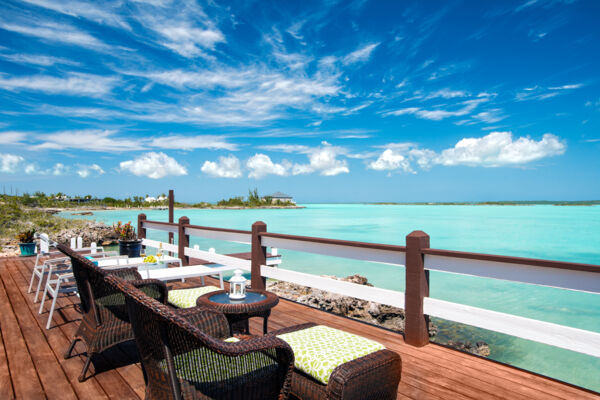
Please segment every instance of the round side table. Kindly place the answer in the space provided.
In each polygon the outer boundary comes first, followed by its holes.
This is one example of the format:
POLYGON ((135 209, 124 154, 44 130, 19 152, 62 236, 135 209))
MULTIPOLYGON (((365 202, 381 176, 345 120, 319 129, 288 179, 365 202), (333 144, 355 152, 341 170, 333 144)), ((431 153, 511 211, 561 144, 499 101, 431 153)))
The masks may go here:
POLYGON ((238 332, 241 324, 243 328, 242 333, 249 334, 249 330, 248 319, 252 317, 263 317, 263 334, 267 334, 268 320, 272 308, 276 306, 279 301, 279 297, 273 293, 262 290, 247 289, 245 298, 240 300, 234 300, 229 298, 229 292, 224 290, 207 293, 197 299, 197 305, 216 309, 224 313, 229 322, 230 330, 230 334, 233 335, 235 326, 235 331, 238 332))

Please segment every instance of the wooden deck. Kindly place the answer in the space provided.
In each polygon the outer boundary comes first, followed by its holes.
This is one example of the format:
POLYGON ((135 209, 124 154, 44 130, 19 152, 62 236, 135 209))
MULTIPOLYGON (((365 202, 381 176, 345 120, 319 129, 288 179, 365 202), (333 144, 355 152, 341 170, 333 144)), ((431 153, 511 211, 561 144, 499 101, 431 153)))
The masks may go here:
MULTIPOLYGON (((33 294, 28 294, 27 290, 33 264, 33 259, 9 258, 0 260, 0 399, 18 398, 23 399, 100 399, 104 398, 137 399, 144 397, 144 384, 134 345, 119 345, 93 360, 92 376, 80 384, 77 379, 83 364, 83 356, 64 360, 63 355, 78 324, 79 315, 76 309, 77 297, 72 295, 59 297, 52 328, 45 330, 47 312, 38 315, 38 305, 32 304, 33 294)), ((600 399, 598 395, 572 386, 507 366, 432 344, 419 349, 406 345, 401 335, 365 324, 336 316, 288 301, 282 300, 272 313, 269 323, 270 330, 310 321, 324 324, 368 337, 378 341, 401 355, 403 362, 402 378, 397 399, 600 399)), ((261 332, 262 320, 251 321, 251 330, 256 333, 261 332)), ((84 352, 84 346, 79 344, 75 351, 84 352)), ((189 279, 184 286, 192 286, 196 283, 189 279)))

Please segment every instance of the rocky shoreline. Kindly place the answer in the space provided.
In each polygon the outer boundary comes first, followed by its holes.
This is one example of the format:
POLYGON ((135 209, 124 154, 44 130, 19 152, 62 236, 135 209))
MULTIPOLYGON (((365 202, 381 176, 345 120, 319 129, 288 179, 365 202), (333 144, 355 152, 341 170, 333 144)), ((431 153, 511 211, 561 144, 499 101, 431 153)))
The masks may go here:
MULTIPOLYGON (((348 317, 402 333, 404 329, 404 310, 399 308, 319 290, 283 281, 268 280, 267 289, 281 297, 335 314, 348 317)), ((446 345, 459 350, 486 357, 490 355, 490 349, 488 344, 482 341, 474 343, 470 342, 451 341, 445 342, 436 341, 436 343, 446 345)), ((372 286, 364 276, 353 275, 345 278, 340 278, 333 276, 326 277, 363 285, 372 286)), ((438 327, 430 321, 429 326, 429 336, 433 339, 437 335, 438 327)))
MULTIPOLYGON (((114 231, 112 226, 108 226, 101 222, 91 221, 87 220, 83 221, 79 220, 77 225, 63 230, 57 233, 51 234, 50 238, 61 244, 65 244, 69 245, 72 237, 82 237, 84 247, 90 246, 93 241, 99 246, 105 246, 118 244, 118 236, 114 231)), ((0 248, 0 257, 8 257, 17 256, 20 254, 17 240, 9 239, 1 239, 0 248)))

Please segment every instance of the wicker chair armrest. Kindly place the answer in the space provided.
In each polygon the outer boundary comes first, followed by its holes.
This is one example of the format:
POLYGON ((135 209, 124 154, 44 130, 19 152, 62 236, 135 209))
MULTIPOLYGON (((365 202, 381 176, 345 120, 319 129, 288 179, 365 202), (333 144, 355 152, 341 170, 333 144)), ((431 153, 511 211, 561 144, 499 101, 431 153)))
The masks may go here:
POLYGON ((230 330, 227 319, 223 313, 217 310, 203 307, 190 307, 192 308, 180 309, 174 309, 173 312, 189 321, 194 327, 211 336, 218 339, 224 339, 229 337, 230 330))
POLYGON ((138 268, 124 267, 124 268, 105 270, 106 274, 114 275, 125 280, 129 281, 142 280, 142 278, 137 269, 138 268))
POLYGON ((401 373, 401 359, 399 355, 392 351, 386 349, 378 351, 343 364, 334 369, 330 377, 327 387, 327 398, 334 400, 361 400, 365 398, 364 388, 369 388, 369 399, 386 400, 396 399, 398 385, 400 381, 401 373))
POLYGON ((128 282, 135 287, 139 289, 147 295, 151 297, 164 304, 166 304, 168 299, 168 291, 167 287, 165 283, 159 280, 155 279, 137 279, 135 280, 131 280, 128 282))

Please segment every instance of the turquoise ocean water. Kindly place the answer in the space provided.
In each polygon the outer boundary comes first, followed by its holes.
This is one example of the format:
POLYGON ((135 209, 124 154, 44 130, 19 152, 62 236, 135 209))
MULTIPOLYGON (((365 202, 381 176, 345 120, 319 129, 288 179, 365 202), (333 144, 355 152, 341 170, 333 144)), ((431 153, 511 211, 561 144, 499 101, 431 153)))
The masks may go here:
MULTIPOLYGON (((264 221, 271 232, 403 245, 407 234, 414 230, 423 230, 431 236, 431 247, 435 248, 588 263, 600 265, 600 206, 447 206, 332 204, 308 204, 305 209, 221 210, 195 209, 176 210, 175 217, 188 216, 192 224, 248 230, 254 221, 264 221)), ((466 276, 432 272, 430 278, 430 297, 594 331, 600 333, 600 295, 466 276)), ((440 327, 439 340, 483 340, 490 344, 491 352, 490 358, 600 392, 600 359, 569 351, 480 329, 460 326, 437 320, 440 327)), ((357 273, 364 275, 377 287, 404 290, 404 269, 400 267, 280 250, 283 257, 282 267, 309 273, 345 276, 357 273)), ((94 219, 110 224, 119 220, 137 222, 138 210, 125 211, 99 211, 90 216, 71 216, 70 212, 61 213, 65 217, 94 219)), ((201 248, 215 247, 218 252, 249 251, 249 246, 226 242, 192 238, 192 244, 199 244, 201 248)), ((167 211, 144 211, 150 220, 167 221, 167 211)), ((166 234, 150 231, 148 237, 165 240, 166 234)))

